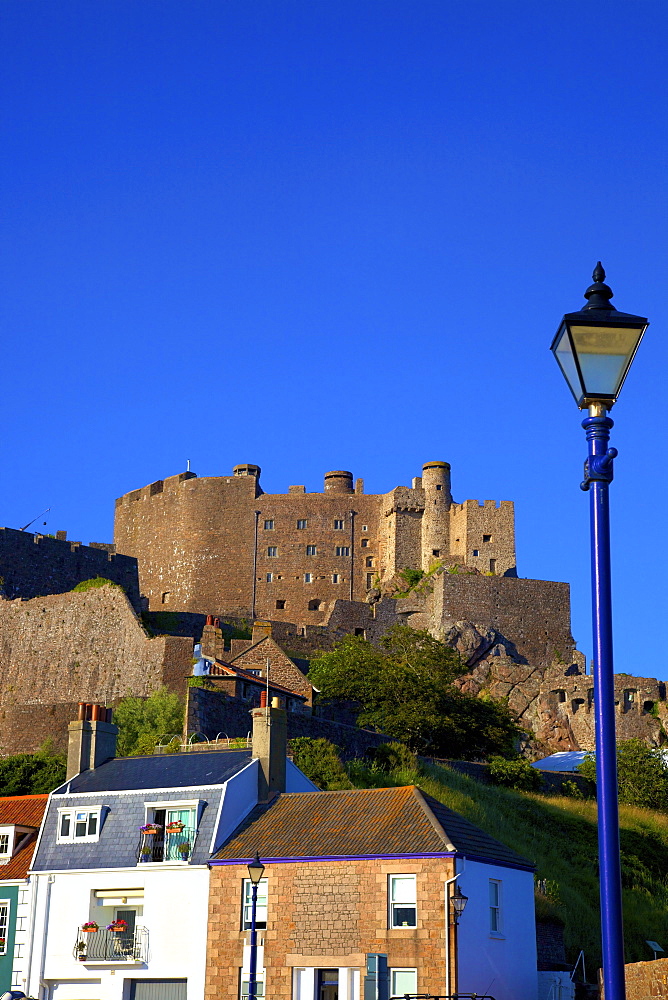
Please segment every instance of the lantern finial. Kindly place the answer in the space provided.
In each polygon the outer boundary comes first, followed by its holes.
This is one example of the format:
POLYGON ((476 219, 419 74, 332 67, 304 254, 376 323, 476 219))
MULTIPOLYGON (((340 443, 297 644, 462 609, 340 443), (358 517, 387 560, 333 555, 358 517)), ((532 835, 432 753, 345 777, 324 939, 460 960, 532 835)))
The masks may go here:
POLYGON ((616 311, 615 307, 609 301, 613 296, 612 290, 604 281, 606 276, 605 271, 600 261, 598 261, 592 275, 594 283, 585 291, 584 295, 588 302, 583 311, 595 309, 599 310, 616 311))

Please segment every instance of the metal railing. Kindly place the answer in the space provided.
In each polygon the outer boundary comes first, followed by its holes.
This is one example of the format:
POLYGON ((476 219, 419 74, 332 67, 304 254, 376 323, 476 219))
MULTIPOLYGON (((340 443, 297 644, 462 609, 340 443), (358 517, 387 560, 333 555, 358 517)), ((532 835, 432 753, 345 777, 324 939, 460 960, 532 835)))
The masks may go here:
POLYGON ((457 993, 445 995, 441 994, 436 995, 432 994, 399 994, 400 1000, 495 1000, 495 998, 488 994, 466 993, 457 993))
POLYGON ((76 941, 73 951, 74 958, 82 962, 148 962, 148 930, 142 926, 135 926, 134 930, 128 929, 124 931, 111 931, 101 928, 96 931, 84 931, 78 928, 76 941))
POLYGON ((194 847, 197 831, 192 828, 185 827, 180 831, 172 832, 166 829, 161 829, 158 833, 152 834, 141 833, 136 851, 137 862, 162 862, 189 861, 194 847))

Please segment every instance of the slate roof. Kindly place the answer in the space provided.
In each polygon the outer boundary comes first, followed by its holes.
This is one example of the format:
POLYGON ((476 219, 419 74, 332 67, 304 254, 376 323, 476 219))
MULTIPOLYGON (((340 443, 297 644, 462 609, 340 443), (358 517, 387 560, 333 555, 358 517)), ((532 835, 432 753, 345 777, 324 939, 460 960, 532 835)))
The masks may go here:
POLYGON ((59 788, 58 792, 76 793, 150 789, 155 788, 179 788, 222 784, 251 761, 252 755, 250 750, 233 751, 193 752, 112 759, 96 768, 84 771, 59 788))
POLYGON ((37 831, 41 824, 48 798, 46 794, 38 795, 16 796, 0 798, 0 824, 11 824, 35 828, 35 833, 30 835, 20 849, 14 855, 8 863, 0 866, 0 881, 4 881, 25 878, 31 865, 37 838, 37 831))
POLYGON ((278 796, 271 804, 257 807, 215 856, 215 861, 249 859, 258 851, 264 860, 287 858, 396 856, 455 853, 496 863, 532 869, 531 863, 413 785, 403 787, 291 794, 278 796))

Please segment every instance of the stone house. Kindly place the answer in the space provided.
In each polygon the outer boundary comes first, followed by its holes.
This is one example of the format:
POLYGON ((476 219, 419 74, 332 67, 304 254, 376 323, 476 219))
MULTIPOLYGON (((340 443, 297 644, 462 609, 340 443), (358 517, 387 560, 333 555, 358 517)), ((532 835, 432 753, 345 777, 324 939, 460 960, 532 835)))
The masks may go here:
POLYGON ((266 868, 260 886, 258 970, 262 996, 300 1000, 360 1000, 369 956, 387 955, 390 997, 411 994, 491 993, 498 1000, 535 1000, 537 993, 536 940, 532 864, 412 785, 406 787, 280 795, 258 807, 212 858, 205 999, 247 997, 250 955, 247 906, 248 863, 257 851, 266 868), (456 927, 453 917, 452 895, 456 883, 469 902, 456 927))

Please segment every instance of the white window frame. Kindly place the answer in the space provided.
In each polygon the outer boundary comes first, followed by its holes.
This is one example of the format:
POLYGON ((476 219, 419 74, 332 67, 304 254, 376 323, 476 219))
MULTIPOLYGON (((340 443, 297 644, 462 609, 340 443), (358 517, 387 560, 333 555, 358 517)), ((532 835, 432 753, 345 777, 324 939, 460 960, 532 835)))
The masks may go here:
POLYGON ((197 831, 199 823, 199 816, 201 804, 201 799, 196 799, 192 800, 181 800, 145 802, 145 825, 154 821, 154 812, 157 810, 183 810, 190 809, 194 811, 194 829, 197 831))
POLYGON ((333 584, 337 584, 339 583, 341 579, 340 574, 336 573, 332 573, 332 582, 333 584))
MULTIPOLYGON (((240 972, 240 977, 239 994, 240 1000, 248 1000, 249 994, 248 990, 249 986, 250 972, 242 969, 240 972), (244 993, 244 984, 247 987, 244 993)), ((265 970, 256 970, 256 998, 265 998, 265 970)))
POLYGON ((498 879, 489 879, 489 931, 491 936, 503 937, 502 906, 502 881, 498 879), (492 890, 492 886, 496 887, 494 896, 492 890), (492 902, 495 898, 496 902, 492 902))
POLYGON ((265 519, 264 522, 264 529, 262 530, 274 530, 274 519, 265 519))
POLYGON ((313 582, 313 578, 311 573, 305 573, 304 576, 304 582, 308 584, 312 583, 313 582))
POLYGON ((306 519, 298 519, 296 523, 297 530, 305 530, 308 526, 308 520, 306 519))
POLYGON ((345 521, 342 519, 335 519, 334 522, 334 530, 345 530, 345 521))
POLYGON ((0 826, 0 848, 5 846, 2 841, 6 836, 6 850, 0 849, 0 865, 8 862, 12 858, 16 834, 16 828, 14 824, 6 824, 0 826))
POLYGON ((269 572, 267 573, 266 574, 266 580, 265 582, 269 583, 273 582, 273 573, 269 572))
POLYGON ((103 810, 103 805, 82 807, 72 806, 58 808, 57 844, 90 843, 99 841, 103 810), (95 815, 97 819, 95 832, 86 834, 78 837, 76 833, 77 820, 77 814, 86 814, 85 820, 87 831, 90 825, 91 817, 95 815), (67 815, 69 816, 70 827, 67 834, 62 833, 63 818, 67 815))
POLYGON ((335 555, 339 557, 350 557, 350 546, 335 546, 335 555))
POLYGON ((306 555, 309 556, 313 556, 317 555, 317 546, 312 544, 313 545, 307 545, 306 548, 306 555))
POLYGON ((0 899, 0 938, 4 938, 4 942, 0 947, 0 956, 7 955, 7 949, 10 926, 11 900, 7 899, 0 899))
POLYGON ((413 873, 391 873, 388 877, 389 927, 392 929, 403 928, 415 929, 417 926, 417 875, 413 873), (395 900, 394 881, 399 879, 412 880, 414 889, 413 896, 413 901, 405 901, 395 900), (415 915, 415 923, 411 925, 395 922, 395 908, 406 909, 413 907, 415 915))
POLYGON ((278 557, 278 546, 267 546, 267 558, 274 558, 278 557))
MULTIPOLYGON (((248 877, 242 880, 242 909, 241 918, 242 930, 250 930, 251 922, 252 891, 251 893, 252 882, 248 877)), ((259 923, 264 923, 266 929, 268 908, 268 878, 261 878, 258 883, 258 900, 256 910, 256 928, 259 923), (260 898, 264 898, 265 902, 261 903, 260 898), (262 911, 264 911, 264 919, 262 916, 262 911)))
POLYGON ((409 994, 418 992, 417 987, 417 968, 405 967, 389 968, 390 978, 390 998, 402 998, 408 992, 409 994), (414 977, 414 982, 412 987, 408 990, 401 990, 401 992, 397 992, 395 984, 395 975, 398 973, 412 973, 414 977))

